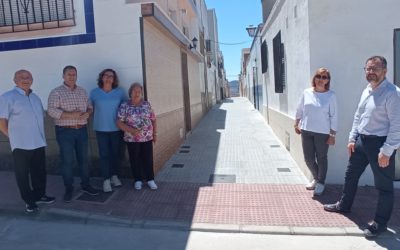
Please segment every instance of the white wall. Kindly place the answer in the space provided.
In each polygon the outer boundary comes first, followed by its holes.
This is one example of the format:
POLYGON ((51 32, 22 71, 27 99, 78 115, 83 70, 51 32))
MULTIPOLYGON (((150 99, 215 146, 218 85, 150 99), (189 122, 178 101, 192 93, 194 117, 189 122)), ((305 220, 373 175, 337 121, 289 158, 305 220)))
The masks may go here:
POLYGON ((264 74, 265 82, 265 86, 267 87, 269 107, 274 109, 279 112, 281 111, 294 116, 297 104, 300 94, 306 88, 310 86, 309 38, 308 21, 308 0, 298 0, 296 1, 280 1, 278 2, 263 28, 263 40, 266 40, 268 48, 268 72, 264 74), (273 48, 273 38, 281 31, 281 41, 285 44, 286 67, 286 86, 284 90, 284 94, 275 93, 275 88, 273 48), (295 18, 294 13, 295 5, 297 10, 297 17, 295 18))
MULTIPOLYGON (((332 76, 331 87, 336 92, 338 99, 339 123, 336 147, 330 147, 329 158, 329 166, 327 178, 327 182, 342 183, 346 166, 348 134, 351 128, 354 114, 362 91, 367 84, 363 68, 367 58, 374 55, 382 55, 388 60, 388 71, 387 78, 393 82, 393 30, 400 27, 398 12, 400 8, 400 0, 384 0, 378 1, 354 0, 350 1, 342 0, 335 1, 325 0, 310 1, 310 27, 311 69, 323 66, 330 69, 332 76)), ((368 167, 367 174, 363 174, 360 184, 373 184, 372 173, 368 167)))
MULTIPOLYGON (((96 43, 81 44, 68 46, 53 47, 23 50, 0 52, 0 94, 14 86, 13 75, 16 70, 24 68, 32 72, 34 80, 32 88, 41 98, 46 109, 48 96, 51 90, 62 83, 62 71, 63 67, 70 64, 76 66, 78 70, 78 84, 89 91, 97 86, 97 76, 102 69, 110 67, 116 70, 120 78, 120 86, 127 87, 134 81, 142 82, 142 70, 139 23, 140 5, 134 4, 125 4, 125 0, 115 0, 111 1, 93 1, 96 35, 96 43)), ((62 35, 58 30, 49 30, 32 32, 24 32, 0 35, 0 41, 13 41, 23 39, 37 39, 47 37, 85 33, 85 28, 83 8, 83 1, 76 1, 76 6, 77 26, 70 29, 64 27, 62 35)))
MULTIPOLYGON (((271 124, 280 139, 284 142, 285 131, 292 133, 292 128, 286 127, 282 123, 287 115, 294 120, 295 112, 299 97, 304 89, 310 87, 310 78, 318 67, 327 67, 331 72, 332 76, 331 87, 336 93, 338 98, 339 120, 339 130, 335 146, 329 149, 329 166, 327 178, 328 183, 343 183, 348 158, 346 149, 348 138, 348 133, 351 128, 354 113, 362 90, 366 85, 363 69, 365 60, 372 55, 384 55, 388 61, 388 80, 393 81, 393 30, 400 27, 398 12, 400 8, 400 1, 392 0, 373 1, 369 0, 338 0, 334 1, 328 0, 311 1, 307 0, 283 0, 277 2, 263 29, 263 39, 267 40, 269 56, 269 66, 268 71, 264 76, 265 85, 267 89, 269 107, 274 110, 273 118, 278 120, 271 124), (272 40, 280 29, 282 41, 285 45, 287 84, 283 94, 275 94, 274 89, 273 50, 272 40), (287 100, 287 112, 283 109, 287 100)), ((291 138, 292 155, 300 165, 304 165, 300 152, 299 139, 290 134, 291 138)), ((360 181, 360 185, 368 184, 373 185, 372 173, 368 171, 360 181)))

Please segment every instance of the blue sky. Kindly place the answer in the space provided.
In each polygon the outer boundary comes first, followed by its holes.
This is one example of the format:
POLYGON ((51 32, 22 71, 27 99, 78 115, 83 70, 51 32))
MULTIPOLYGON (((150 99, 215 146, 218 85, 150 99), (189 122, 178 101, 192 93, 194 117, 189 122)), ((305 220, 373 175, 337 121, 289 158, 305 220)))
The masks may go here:
POLYGON ((240 69, 241 50, 251 46, 252 38, 247 35, 246 28, 250 25, 256 25, 262 22, 262 9, 261 0, 206 0, 206 4, 208 9, 214 8, 216 11, 218 26, 218 32, 220 45, 220 49, 224 56, 225 67, 228 81, 237 80, 240 69), (224 45, 223 43, 233 44, 236 43, 241 43, 237 45, 224 45))

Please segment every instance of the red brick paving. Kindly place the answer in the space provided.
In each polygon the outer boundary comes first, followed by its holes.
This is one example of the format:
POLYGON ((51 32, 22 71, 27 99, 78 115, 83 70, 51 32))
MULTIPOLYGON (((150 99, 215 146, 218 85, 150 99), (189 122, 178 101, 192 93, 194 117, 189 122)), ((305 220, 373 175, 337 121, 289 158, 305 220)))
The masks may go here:
MULTIPOLYGON (((340 194, 342 188, 337 185, 328 185, 324 195, 315 199, 311 196, 313 192, 305 190, 304 185, 246 184, 218 184, 210 185, 190 183, 180 183, 160 182, 158 191, 152 191, 146 188, 140 191, 134 190, 130 182, 125 184, 122 188, 117 189, 105 203, 99 203, 75 200, 68 204, 61 201, 64 190, 60 176, 48 176, 48 194, 57 196, 57 202, 50 207, 113 216, 136 220, 161 220, 200 223, 252 225, 314 227, 361 227, 373 217, 377 198, 377 193, 373 187, 360 187, 351 213, 344 215, 325 212, 322 204, 335 202, 340 194)), ((0 188, 7 191, 0 193, 0 208, 6 209, 23 210, 24 204, 19 197, 14 177, 12 172, 0 172, 0 188)), ((389 226, 400 227, 400 190, 395 190, 395 206, 389 226)), ((75 198, 80 195, 77 190, 75 198)), ((41 207, 46 210, 46 205, 41 207)))

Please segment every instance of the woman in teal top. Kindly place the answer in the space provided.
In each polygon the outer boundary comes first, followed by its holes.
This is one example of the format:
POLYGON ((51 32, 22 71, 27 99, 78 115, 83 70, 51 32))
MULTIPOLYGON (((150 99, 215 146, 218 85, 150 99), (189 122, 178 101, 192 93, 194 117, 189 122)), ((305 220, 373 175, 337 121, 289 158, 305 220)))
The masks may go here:
POLYGON ((98 88, 93 89, 90 94, 90 99, 93 105, 94 111, 93 128, 96 132, 101 165, 102 174, 104 179, 103 186, 103 192, 112 192, 112 186, 121 186, 122 184, 118 177, 120 173, 120 156, 122 141, 122 133, 116 125, 117 110, 122 102, 126 99, 124 91, 118 87, 118 77, 116 73, 113 69, 105 69, 100 72, 98 79, 98 88))

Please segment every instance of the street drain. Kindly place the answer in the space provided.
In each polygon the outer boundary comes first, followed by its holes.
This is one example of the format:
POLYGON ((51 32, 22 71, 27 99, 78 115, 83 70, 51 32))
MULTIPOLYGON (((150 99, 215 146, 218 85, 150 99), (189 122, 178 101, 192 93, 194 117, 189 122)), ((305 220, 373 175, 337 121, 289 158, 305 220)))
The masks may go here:
POLYGON ((184 166, 184 164, 174 164, 170 167, 173 168, 183 168, 184 166))
POLYGON ((179 153, 189 153, 191 151, 187 150, 180 150, 179 153))
POLYGON ((183 146, 180 147, 182 148, 188 149, 192 146, 187 145, 183 145, 183 146))
POLYGON ((288 168, 277 168, 278 172, 290 172, 292 171, 288 168))
POLYGON ((209 179, 209 183, 236 183, 236 175, 229 175, 215 174, 211 174, 209 179))
POLYGON ((270 145, 271 148, 279 148, 281 146, 279 145, 270 145))
POLYGON ((81 194, 76 200, 91 202, 100 203, 105 203, 116 191, 112 192, 108 192, 108 193, 101 192, 97 195, 90 195, 86 193, 81 194))

